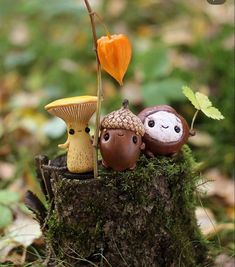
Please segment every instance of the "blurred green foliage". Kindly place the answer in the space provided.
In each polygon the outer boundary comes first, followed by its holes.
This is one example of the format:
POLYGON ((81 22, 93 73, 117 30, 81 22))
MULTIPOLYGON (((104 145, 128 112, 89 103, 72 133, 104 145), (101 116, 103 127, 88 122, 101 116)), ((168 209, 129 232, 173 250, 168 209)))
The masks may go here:
MULTIPOLYGON (((221 6, 211 6, 206 0, 198 1, 190 0, 176 1, 172 0, 166 1, 138 0, 134 1, 120 0, 90 0, 93 9, 102 16, 111 33, 126 33, 131 39, 133 46, 133 57, 122 88, 104 72, 103 81, 104 99, 102 109, 102 115, 120 107, 123 98, 128 98, 131 104, 131 109, 137 113, 145 106, 163 104, 170 104, 190 122, 195 111, 180 90, 183 84, 208 95, 215 106, 219 108, 225 117, 224 121, 213 121, 200 114, 194 127, 200 132, 206 132, 213 142, 205 146, 202 136, 196 144, 192 141, 191 145, 198 160, 203 162, 204 169, 214 166, 221 169, 224 174, 232 176, 234 160, 234 44, 234 3, 228 0, 221 6)), ((0 173, 0 189, 6 189, 21 178, 24 184, 18 185, 22 197, 27 187, 38 193, 39 191, 35 178, 33 160, 35 155, 45 153, 52 157, 64 151, 57 150, 57 144, 65 140, 65 126, 61 120, 53 118, 44 109, 44 105, 57 98, 87 94, 96 95, 96 68, 89 17, 84 7, 83 1, 73 0, 0 0, 0 162, 8 163, 13 170, 7 177, 0 173)), ((97 30, 98 36, 106 34, 97 20, 97 30)))
MULTIPOLYGON (((225 120, 221 122, 215 122, 202 117, 196 123, 196 128, 210 133, 214 137, 213 147, 198 150, 199 159, 205 161, 207 166, 219 165, 226 173, 231 174, 233 161, 233 147, 232 147, 234 128, 232 121, 234 113, 232 100, 234 79, 233 62, 233 16, 230 11, 232 7, 231 3, 215 7, 205 3, 196 4, 192 1, 182 1, 178 4, 174 1, 114 1, 95 1, 91 2, 94 8, 104 19, 111 33, 118 33, 123 32, 128 34, 133 44, 133 58, 122 88, 104 72, 103 76, 104 100, 102 113, 105 114, 120 106, 123 97, 129 97, 135 111, 140 111, 143 106, 162 104, 173 104, 190 122, 194 110, 187 102, 181 91, 182 85, 188 85, 209 95, 225 116, 225 120)), ((0 67, 1 81, 1 124, 0 136, 5 145, 9 144, 11 152, 6 157, 11 161, 20 160, 21 154, 19 147, 25 148, 30 147, 33 154, 45 151, 56 153, 56 148, 55 144, 63 138, 64 127, 63 123, 50 117, 43 109, 44 105, 54 99, 73 95, 96 94, 96 73, 95 62, 89 18, 84 7, 83 1, 70 0, 66 1, 61 0, 41 1, 36 0, 28 1, 1 0, 0 23, 0 59, 2 63, 0 67), (22 138, 15 137, 15 133, 20 130, 26 132, 27 138, 32 139, 30 143, 22 145, 22 138)), ((101 24, 97 21, 98 36, 105 35, 101 24)))
POLYGON ((10 224, 13 220, 13 214, 11 210, 11 206, 19 201, 19 195, 17 192, 13 192, 8 190, 4 190, 0 191, 0 215, 1 213, 0 222, 0 229, 4 228, 5 227, 10 224))

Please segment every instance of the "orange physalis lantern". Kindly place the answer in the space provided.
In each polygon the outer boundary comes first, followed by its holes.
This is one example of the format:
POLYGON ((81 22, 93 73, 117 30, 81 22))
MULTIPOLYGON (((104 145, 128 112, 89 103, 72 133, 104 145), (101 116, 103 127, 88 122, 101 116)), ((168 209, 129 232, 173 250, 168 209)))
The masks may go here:
POLYGON ((120 85, 122 85, 122 81, 127 69, 130 62, 132 51, 131 44, 129 40, 126 35, 120 34, 118 35, 112 35, 104 36, 97 40, 97 47, 98 57, 101 65, 103 69, 107 72, 114 78, 118 81, 120 85))

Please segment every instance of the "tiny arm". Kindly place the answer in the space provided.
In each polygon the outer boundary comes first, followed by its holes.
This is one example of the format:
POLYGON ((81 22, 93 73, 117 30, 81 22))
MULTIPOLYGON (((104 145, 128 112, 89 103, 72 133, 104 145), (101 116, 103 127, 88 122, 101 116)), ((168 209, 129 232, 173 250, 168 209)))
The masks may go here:
POLYGON ((63 144, 59 144, 58 147, 63 149, 67 149, 69 146, 69 142, 70 144, 69 139, 67 139, 67 141, 63 144))

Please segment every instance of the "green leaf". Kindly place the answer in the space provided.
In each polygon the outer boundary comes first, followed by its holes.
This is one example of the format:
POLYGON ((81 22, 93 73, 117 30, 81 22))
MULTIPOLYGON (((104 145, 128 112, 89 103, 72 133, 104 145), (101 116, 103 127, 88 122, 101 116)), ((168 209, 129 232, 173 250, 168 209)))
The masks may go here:
POLYGON ((26 65, 31 63, 35 58, 35 54, 31 51, 26 51, 22 52, 13 52, 6 55, 4 62, 5 67, 9 69, 17 67, 26 65))
POLYGON ((189 87, 185 86, 183 86, 182 89, 183 94, 186 96, 197 110, 201 110, 207 117, 218 120, 224 119, 224 117, 221 113, 217 108, 213 107, 211 102, 207 96, 199 92, 194 93, 189 87))
POLYGON ((224 117, 218 109, 214 107, 207 107, 209 108, 204 108, 201 110, 206 116, 211 118, 214 119, 219 120, 224 119, 224 117))
POLYGON ((166 79, 162 81, 158 82, 153 82, 143 85, 141 92, 143 96, 143 100, 145 105, 147 106, 151 106, 163 104, 170 104, 171 101, 179 101, 183 100, 183 97, 181 92, 181 88, 184 83, 183 81, 178 79, 172 78, 168 79, 166 79))
POLYGON ((212 107, 212 104, 208 97, 208 96, 205 95, 199 92, 196 92, 195 95, 197 101, 200 107, 200 110, 205 109, 209 107, 212 107))
POLYGON ((32 211, 28 209, 26 205, 23 203, 19 203, 19 205, 18 206, 21 211, 26 214, 32 214, 32 211))
POLYGON ((53 118, 49 120, 48 120, 46 124, 44 125, 42 129, 44 134, 48 136, 53 139, 61 137, 66 131, 66 127, 64 123, 61 122, 61 119, 57 118, 53 118), (56 128, 56 132, 55 130, 56 128))
POLYGON ((52 0, 48 1, 46 0, 42 0, 40 1, 28 1, 22 2, 20 6, 19 5, 20 12, 25 14, 27 15, 31 15, 38 14, 39 12, 46 16, 50 18, 54 16, 66 14, 75 15, 80 15, 80 17, 83 15, 82 12, 84 13, 84 8, 76 3, 76 1, 72 0, 66 0, 68 1, 60 0, 52 0))
POLYGON ((13 220, 13 216, 11 210, 7 207, 0 204, 0 229, 4 228, 10 224, 13 220))
POLYGON ((13 192, 8 190, 0 190, 0 204, 9 205, 15 203, 19 201, 19 194, 17 192, 13 192))
POLYGON ((206 116, 217 120, 224 119, 224 117, 221 113, 217 108, 213 107, 211 102, 207 96, 199 92, 196 92, 195 96, 200 106, 200 109, 206 116))
POLYGON ((136 58, 135 58, 133 63, 136 67, 142 74, 145 82, 148 81, 152 81, 152 80, 157 78, 162 77, 168 74, 170 69, 170 61, 167 54, 167 50, 165 47, 159 46, 155 46, 150 49, 139 54, 137 54, 136 58))
POLYGON ((192 90, 192 89, 187 86, 183 86, 182 89, 183 94, 186 96, 196 109, 200 110, 200 107, 198 102, 193 91, 192 90))

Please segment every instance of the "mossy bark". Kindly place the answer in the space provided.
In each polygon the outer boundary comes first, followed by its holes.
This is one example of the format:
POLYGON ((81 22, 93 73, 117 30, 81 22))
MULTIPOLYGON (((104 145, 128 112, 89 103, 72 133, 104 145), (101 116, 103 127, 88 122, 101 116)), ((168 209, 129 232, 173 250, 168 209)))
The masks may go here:
POLYGON ((187 267, 202 266, 208 264, 206 243, 199 230, 195 217, 195 193, 198 174, 193 171, 194 162, 189 148, 185 145, 181 151, 176 157, 157 157, 149 159, 142 155, 134 171, 116 172, 110 170, 100 169, 100 178, 96 179, 80 176, 72 175, 66 172, 65 163, 65 158, 60 158, 50 161, 43 160, 44 164, 37 160, 37 173, 39 178, 44 181, 49 179, 53 193, 48 206, 48 213, 43 225, 44 236, 48 246, 48 266, 56 266, 61 262, 66 266, 111 266, 115 267, 128 266, 142 267, 163 266, 170 267, 183 266, 187 267))

